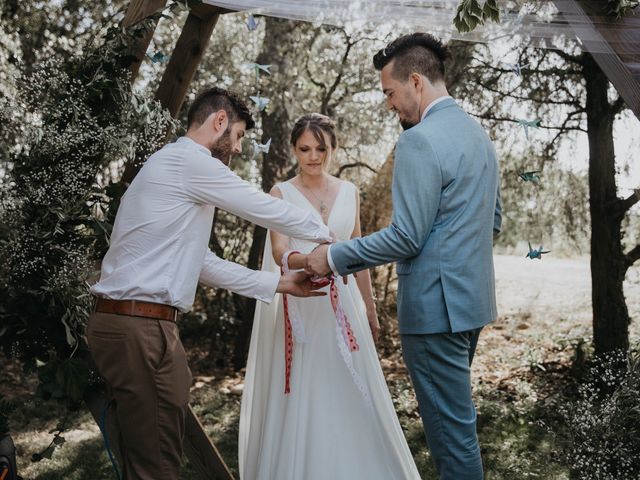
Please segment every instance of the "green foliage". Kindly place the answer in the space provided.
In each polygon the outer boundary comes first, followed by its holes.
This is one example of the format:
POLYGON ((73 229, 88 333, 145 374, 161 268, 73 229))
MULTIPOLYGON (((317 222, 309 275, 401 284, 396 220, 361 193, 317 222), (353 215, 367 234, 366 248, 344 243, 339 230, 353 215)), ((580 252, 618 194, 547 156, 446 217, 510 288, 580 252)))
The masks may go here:
POLYGON ((454 24, 458 31, 462 33, 473 31, 479 25, 484 25, 486 21, 500 22, 500 11, 496 0, 487 0, 481 5, 479 0, 462 0, 458 7, 456 15, 454 18, 454 24))
POLYGON ((16 406, 15 402, 7 400, 0 394, 0 439, 1 439, 8 434, 10 429, 9 424, 9 415, 15 410, 16 406))
POLYGON ((3 260, 0 270, 0 338, 5 354, 21 359, 29 370, 35 368, 37 362, 46 363, 39 371, 41 383, 39 393, 73 404, 79 403, 89 378, 89 368, 74 356, 80 346, 84 325, 90 311, 91 303, 87 280, 94 271, 108 244, 110 201, 122 191, 103 180, 111 163, 131 161, 137 149, 153 150, 158 147, 174 124, 158 103, 132 91, 128 67, 134 59, 129 47, 136 38, 144 34, 149 25, 143 22, 128 32, 112 26, 97 47, 89 45, 82 54, 65 57, 51 57, 22 71, 15 94, 0 99, 0 122, 12 129, 12 142, 2 146, 8 152, 6 176, 0 185, 0 256, 3 260))
POLYGON ((567 459, 575 478, 586 480, 611 480, 640 477, 640 452, 637 447, 640 443, 640 353, 616 352, 596 361, 592 367, 586 380, 580 387, 579 398, 565 407, 563 411, 569 429, 569 441, 566 451, 567 459))
POLYGON ((632 12, 636 8, 640 5, 640 2, 636 0, 607 0, 607 4, 606 9, 608 15, 615 16, 616 18, 620 18, 632 12))

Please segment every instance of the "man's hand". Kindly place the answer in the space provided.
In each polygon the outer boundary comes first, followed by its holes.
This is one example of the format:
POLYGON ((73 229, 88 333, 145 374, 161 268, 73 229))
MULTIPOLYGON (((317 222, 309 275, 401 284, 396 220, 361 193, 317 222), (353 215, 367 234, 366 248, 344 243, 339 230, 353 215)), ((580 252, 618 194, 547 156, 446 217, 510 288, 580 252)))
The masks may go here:
POLYGON ((288 294, 299 297, 325 296, 327 292, 320 292, 316 290, 325 287, 327 283, 312 283, 308 274, 302 271, 290 272, 282 275, 278 284, 276 292, 288 294))
POLYGON ((330 272, 330 268, 327 257, 327 251, 329 247, 327 244, 322 244, 317 246, 312 252, 308 254, 305 270, 311 274, 319 276, 325 276, 330 272))

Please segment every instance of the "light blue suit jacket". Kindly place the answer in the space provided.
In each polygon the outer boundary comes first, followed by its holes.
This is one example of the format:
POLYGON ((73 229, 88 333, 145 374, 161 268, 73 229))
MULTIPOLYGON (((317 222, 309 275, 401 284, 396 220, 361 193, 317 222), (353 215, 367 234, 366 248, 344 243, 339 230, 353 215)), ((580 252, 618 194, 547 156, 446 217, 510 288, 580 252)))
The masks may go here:
POLYGON ((467 331, 484 326, 496 318, 495 282, 493 260, 493 231, 499 232, 501 227, 498 162, 492 142, 482 127, 459 107, 452 98, 435 104, 421 122, 401 135, 396 148, 392 187, 393 213, 391 226, 367 236, 331 245, 331 258, 341 276, 397 260, 398 286, 398 313, 400 334, 429 334, 467 331))

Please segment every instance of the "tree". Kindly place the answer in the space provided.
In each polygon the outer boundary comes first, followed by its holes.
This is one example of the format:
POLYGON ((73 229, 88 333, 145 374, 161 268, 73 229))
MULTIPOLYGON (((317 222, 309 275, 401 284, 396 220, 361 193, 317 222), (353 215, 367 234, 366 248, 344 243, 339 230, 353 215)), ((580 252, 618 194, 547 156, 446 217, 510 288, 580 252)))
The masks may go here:
MULTIPOLYGON (((541 118, 540 128, 551 136, 541 149, 533 145, 529 151, 514 153, 517 159, 520 155, 525 159, 508 173, 512 186, 517 174, 526 169, 545 169, 543 183, 552 179, 547 172, 559 150, 561 140, 576 132, 585 132, 589 143, 588 206, 589 204, 594 346, 598 355, 617 349, 629 349, 628 325, 630 321, 623 290, 623 282, 627 271, 640 257, 640 245, 625 252, 623 245, 624 232, 622 227, 633 205, 640 201, 640 189, 626 199, 618 198, 616 182, 616 162, 613 139, 614 120, 626 109, 623 100, 615 94, 610 101, 613 91, 607 79, 590 54, 579 51, 569 43, 554 50, 543 50, 524 47, 515 61, 524 66, 519 79, 510 67, 494 59, 487 49, 479 55, 473 68, 483 89, 496 96, 497 102, 488 104, 477 113, 478 117, 491 122, 491 127, 498 136, 507 137, 509 125, 518 128, 518 118, 541 118)), ((580 220, 582 204, 579 196, 567 197, 561 196, 562 202, 570 201, 561 210, 566 211, 565 225, 570 228, 582 225, 587 220, 580 220)), ((539 216, 546 215, 546 211, 540 209, 539 216)), ((579 193, 582 189, 576 188, 574 192, 579 193)))

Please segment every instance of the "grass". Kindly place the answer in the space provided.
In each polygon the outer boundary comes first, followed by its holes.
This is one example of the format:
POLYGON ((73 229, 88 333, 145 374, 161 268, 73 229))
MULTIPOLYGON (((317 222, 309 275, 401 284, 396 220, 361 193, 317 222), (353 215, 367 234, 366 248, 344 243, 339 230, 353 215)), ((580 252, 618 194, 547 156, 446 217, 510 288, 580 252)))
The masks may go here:
MULTIPOLYGON (((553 480, 568 479, 567 469, 556 454, 558 438, 544 425, 554 421, 552 411, 562 392, 547 393, 543 399, 536 388, 547 388, 545 377, 555 373, 539 370, 538 374, 511 378, 501 385, 481 384, 475 388, 479 418, 478 426, 487 480, 537 479, 553 480)), ((98 480, 115 478, 103 445, 100 432, 88 413, 75 415, 64 435, 67 441, 53 453, 53 458, 34 463, 29 460, 31 455, 46 448, 54 435, 48 432, 54 430, 63 413, 55 403, 29 401, 25 393, 24 401, 12 418, 14 439, 18 445, 19 471, 26 479, 98 480)), ((237 476, 237 443, 240 397, 220 391, 221 387, 241 381, 238 377, 222 376, 220 380, 202 384, 192 391, 192 406, 232 471, 237 476)), ((387 371, 391 390, 402 427, 423 479, 437 478, 426 444, 413 392, 401 366, 387 363, 387 371)), ((186 461, 181 478, 196 479, 195 474, 186 461)))

